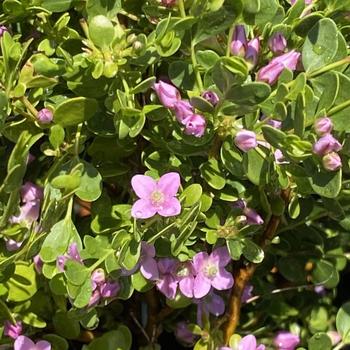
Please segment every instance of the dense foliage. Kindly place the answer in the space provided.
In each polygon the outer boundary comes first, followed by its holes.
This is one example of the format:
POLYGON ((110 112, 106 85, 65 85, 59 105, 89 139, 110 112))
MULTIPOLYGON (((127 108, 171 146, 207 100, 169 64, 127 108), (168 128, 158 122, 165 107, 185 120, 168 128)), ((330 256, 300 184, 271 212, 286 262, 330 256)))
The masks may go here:
POLYGON ((0 9, 0 291, 1 349, 30 350, 118 350, 192 347, 197 350, 338 349, 350 342, 350 303, 339 308, 338 287, 350 250, 350 59, 348 55, 350 0, 97 0, 3 0, 0 9))

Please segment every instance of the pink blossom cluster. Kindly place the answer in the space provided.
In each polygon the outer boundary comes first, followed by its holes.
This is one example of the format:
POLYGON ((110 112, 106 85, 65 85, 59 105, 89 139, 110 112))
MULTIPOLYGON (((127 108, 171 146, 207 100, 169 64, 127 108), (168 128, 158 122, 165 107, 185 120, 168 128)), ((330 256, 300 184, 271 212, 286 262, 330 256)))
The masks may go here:
POLYGON ((139 265, 141 274, 148 280, 154 281, 159 291, 163 293, 168 299, 174 299, 179 290, 185 297, 199 299, 204 297, 214 290, 227 290, 231 288, 234 282, 232 274, 225 269, 231 260, 231 258, 226 247, 220 247, 213 250, 211 254, 204 252, 199 252, 190 260, 185 262, 181 262, 173 258, 163 258, 155 259, 155 250, 154 246, 142 241, 142 251, 139 265))
POLYGON ((204 117, 200 114, 196 114, 193 107, 188 100, 182 100, 179 90, 176 87, 161 80, 159 82, 155 83, 153 87, 159 99, 163 106, 172 110, 175 114, 176 118, 180 124, 184 126, 184 130, 186 134, 195 136, 196 137, 203 137, 206 127, 206 121, 204 117))
MULTIPOLYGON (((111 281, 106 278, 104 270, 99 268, 92 272, 91 276, 92 294, 88 305, 89 307, 97 305, 101 300, 115 297, 120 289, 119 283, 116 281, 111 281)), ((67 253, 58 257, 56 263, 57 268, 60 272, 64 272, 64 267, 67 260, 73 260, 81 264, 85 264, 84 263, 79 253, 77 243, 74 242, 69 245, 67 253)))
POLYGON ((342 167, 342 163, 341 159, 338 153, 342 148, 341 144, 331 133, 333 129, 333 124, 330 118, 324 117, 316 120, 314 124, 314 128, 316 132, 320 137, 313 145, 313 152, 318 156, 322 157, 322 161, 323 167, 327 170, 331 171, 335 171, 342 167))

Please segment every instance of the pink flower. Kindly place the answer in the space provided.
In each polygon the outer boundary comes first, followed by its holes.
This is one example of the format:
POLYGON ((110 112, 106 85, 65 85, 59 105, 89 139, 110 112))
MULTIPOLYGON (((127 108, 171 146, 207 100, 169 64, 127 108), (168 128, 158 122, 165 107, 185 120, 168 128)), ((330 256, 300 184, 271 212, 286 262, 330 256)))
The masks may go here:
POLYGON ((14 350, 51 350, 51 345, 49 342, 42 340, 36 343, 36 345, 30 338, 21 335, 15 340, 14 345, 14 350))
POLYGON ((284 155, 282 151, 280 149, 276 149, 274 153, 274 156, 276 164, 280 165, 285 164, 289 164, 289 161, 286 160, 284 155))
POLYGON ((238 132, 237 133, 234 142, 237 147, 244 152, 248 152, 249 150, 254 148, 258 146, 257 140, 256 139, 256 135, 253 131, 247 130, 242 130, 238 132))
POLYGON ((194 282, 194 298, 201 298, 207 295, 210 291, 212 287, 218 290, 223 290, 230 289, 233 285, 234 281, 232 275, 223 268, 231 261, 231 258, 226 247, 221 247, 216 249, 209 255, 205 252, 197 253, 193 258, 193 264, 196 274, 194 282))
POLYGON ((206 126, 206 121, 204 117, 200 115, 196 114, 193 114, 190 118, 186 120, 185 131, 186 134, 195 136, 196 137, 200 137, 204 134, 206 126))
POLYGON ((238 349, 249 350, 265 350, 265 346, 261 344, 262 345, 257 346, 257 342, 255 336, 253 335, 248 335, 244 337, 239 341, 238 349))
POLYGON ((103 269, 101 268, 97 268, 99 269, 94 270, 92 274, 91 275, 91 281, 94 289, 98 286, 103 285, 101 284, 105 283, 106 279, 105 273, 103 269))
POLYGON ((323 136, 313 145, 313 152, 318 155, 322 156, 331 152, 337 152, 341 150, 342 146, 337 139, 335 139, 331 134, 327 134, 323 136))
POLYGON ((232 55, 234 55, 244 57, 246 52, 247 46, 247 40, 244 26, 242 25, 236 25, 235 28, 233 39, 231 43, 231 51, 232 55))
POLYGON ((204 298, 196 300, 195 298, 194 303, 197 304, 197 321, 198 325, 202 326, 203 324, 203 318, 208 318, 210 313, 216 317, 220 316, 221 315, 225 312, 225 303, 223 299, 212 291, 211 292, 204 297, 204 298))
POLYGON ((274 339, 274 343, 276 347, 280 350, 294 350, 296 347, 300 342, 300 338, 296 335, 286 331, 280 331, 276 336, 274 339))
POLYGON ((186 125, 188 119, 189 120, 191 118, 194 112, 192 105, 187 101, 183 100, 180 100, 176 102, 173 107, 175 114, 176 117, 179 123, 186 125))
POLYGON ((179 342, 185 345, 193 345, 195 341, 196 337, 193 333, 189 330, 188 325, 186 322, 182 321, 177 323, 176 326, 174 333, 175 336, 179 342))
POLYGON ((277 32, 271 36, 268 41, 268 45, 271 51, 276 54, 280 54, 284 52, 287 46, 287 41, 283 34, 279 32, 277 32))
MULTIPOLYGON (((4 238, 6 247, 7 250, 11 252, 11 251, 15 251, 19 249, 22 246, 23 242, 24 241, 17 241, 10 238, 4 238)), ((11 222, 16 222, 14 221, 13 221, 11 222)))
POLYGON ((136 194, 140 199, 136 201, 132 207, 131 214, 134 218, 141 219, 146 219, 152 217, 157 213, 162 216, 167 217, 178 215, 181 211, 181 206, 179 200, 175 197, 178 191, 180 184, 180 178, 179 173, 171 172, 166 174, 165 174, 157 181, 150 177, 145 175, 134 175, 131 181, 132 187, 136 194))
POLYGON ((2 25, 0 25, 0 39, 6 31, 7 32, 8 32, 8 28, 6 26, 2 25))
POLYGON ((329 171, 335 171, 342 167, 342 162, 340 157, 337 153, 333 152, 330 153, 325 155, 322 159, 322 163, 324 168, 329 171))
POLYGON ((204 91, 201 95, 202 97, 214 106, 216 106, 219 101, 219 97, 218 96, 215 92, 208 90, 206 91, 204 91))
POLYGON ((162 5, 169 7, 174 6, 176 4, 176 0, 161 0, 162 5))
POLYGON ((253 209, 247 207, 243 209, 243 213, 246 217, 246 223, 249 225, 261 225, 265 222, 264 221, 258 213, 253 209))
POLYGON ((177 288, 178 282, 177 278, 174 275, 174 270, 177 263, 176 259, 167 258, 163 258, 158 261, 159 278, 156 284, 157 288, 169 299, 174 299, 176 295, 177 288))
POLYGON ((16 339, 21 335, 22 331, 22 323, 19 321, 15 323, 17 324, 12 324, 10 321, 6 320, 4 324, 4 329, 3 334, 13 339, 16 339))
POLYGON ((328 134, 332 131, 333 127, 333 124, 330 118, 326 117, 322 117, 324 118, 320 118, 315 121, 314 126, 316 133, 321 136, 324 135, 328 134))
POLYGON ((174 270, 174 274, 178 280, 179 288, 183 295, 184 295, 189 298, 193 298, 194 278, 194 270, 193 266, 191 262, 187 261, 188 262, 178 262, 174 270))
POLYGON ((39 186, 36 185, 31 182, 27 181, 28 182, 25 182, 21 188, 21 199, 23 203, 25 203, 35 201, 41 201, 43 197, 43 189, 39 186))
POLYGON ((39 254, 38 254, 33 257, 33 261, 35 269, 39 275, 40 273, 41 275, 43 266, 43 261, 41 259, 39 254))
POLYGON ((180 92, 177 89, 177 88, 160 80, 157 84, 156 82, 153 87, 157 94, 159 99, 163 105, 164 107, 173 109, 176 102, 177 103, 181 98, 180 92))
POLYGON ((154 246, 143 241, 142 240, 141 245, 140 271, 141 273, 146 279, 152 280, 154 281, 159 279, 159 275, 157 262, 154 258, 156 254, 154 246))
POLYGON ((340 342, 341 341, 341 337, 339 333, 335 331, 328 331, 327 334, 328 336, 331 340, 333 346, 334 346, 340 342))
POLYGON ((242 303, 246 303, 249 299, 253 297, 253 286, 250 284, 248 284, 244 289, 242 294, 241 301, 242 303))
POLYGON ((252 40, 248 42, 247 47, 245 58, 252 66, 255 66, 257 64, 260 47, 260 43, 259 38, 253 38, 252 40))
POLYGON ((107 281, 100 286, 100 291, 102 299, 103 298, 111 298, 115 297, 118 293, 120 289, 120 287, 119 283, 115 281, 116 282, 107 281))
POLYGON ((79 254, 77 243, 73 242, 74 243, 71 243, 69 247, 66 255, 62 255, 57 257, 56 265, 58 270, 61 272, 64 272, 64 266, 67 260, 71 259, 83 264, 83 261, 80 256, 80 252, 79 254))
POLYGON ((37 118, 40 123, 45 124, 51 123, 53 119, 53 115, 52 111, 46 108, 44 108, 40 110, 37 115, 37 118))
POLYGON ((300 56, 300 54, 294 50, 272 59, 270 63, 264 67, 260 69, 257 75, 257 80, 266 82, 271 85, 275 83, 284 69, 287 68, 291 70, 295 70, 300 56))

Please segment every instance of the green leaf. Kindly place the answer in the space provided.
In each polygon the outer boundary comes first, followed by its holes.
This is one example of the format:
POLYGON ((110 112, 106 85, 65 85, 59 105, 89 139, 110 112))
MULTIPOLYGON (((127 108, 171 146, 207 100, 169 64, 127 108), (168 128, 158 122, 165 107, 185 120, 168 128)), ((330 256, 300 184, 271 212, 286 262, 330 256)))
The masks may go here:
POLYGON ((263 261, 264 257, 264 252, 261 247, 260 247, 252 241, 249 239, 245 239, 241 241, 243 244, 242 253, 247 260, 254 263, 260 263, 263 261))
POLYGON ((269 125, 262 125, 262 130, 265 140, 270 143, 273 147, 280 148, 283 144, 285 141, 287 135, 282 131, 269 125))
POLYGON ((114 38, 115 34, 114 26, 110 20, 106 16, 102 15, 98 15, 94 17, 89 21, 89 35, 94 44, 98 47, 103 49, 109 47, 112 42, 114 38))
POLYGON ((311 29, 308 34, 303 46, 302 55, 303 66, 307 72, 320 68, 332 62, 338 48, 338 31, 336 25, 332 20, 328 18, 324 18, 317 22, 311 29))
POLYGON ((315 267, 312 272, 313 282, 316 284, 322 284, 326 287, 329 288, 333 288, 338 284, 339 280, 339 276, 337 271, 334 265, 328 261, 326 260, 320 260, 315 262, 315 267))
POLYGON ((224 141, 223 145, 222 145, 220 154, 221 156, 221 160, 226 169, 232 174, 237 177, 240 178, 244 177, 244 171, 243 167, 242 162, 243 159, 241 154, 237 151, 233 145, 233 141, 230 137, 230 139, 224 141))
POLYGON ((58 149, 61 144, 63 143, 65 136, 65 132, 63 127, 57 124, 58 125, 53 125, 50 129, 50 131, 49 140, 54 149, 58 149))
POLYGON ((148 280, 144 278, 144 277, 139 270, 138 272, 132 274, 131 277, 132 285, 136 291, 141 292, 145 292, 153 288, 153 284, 148 280))
POLYGON ((153 85, 155 83, 156 79, 155 77, 149 77, 134 87, 130 92, 132 94, 136 94, 145 92, 150 89, 153 85))
POLYGON ((296 104, 295 104, 294 125, 294 133, 299 136, 302 137, 304 133, 305 127, 305 99, 303 94, 299 93, 297 97, 296 104))
POLYGON ((97 103, 95 99, 88 98, 82 97, 76 97, 65 101, 58 105, 54 113, 54 122, 61 125, 62 127, 73 126, 83 122, 89 119, 96 113, 97 109, 97 103))
POLYGON ((205 181, 213 188, 219 190, 225 187, 226 182, 225 175, 222 170, 217 160, 215 159, 209 159, 209 161, 201 165, 200 168, 201 174, 205 181))
POLYGON ((70 9, 73 3, 73 0, 43 0, 40 4, 40 6, 52 12, 62 12, 66 11, 70 9))
POLYGON ((254 148, 243 155, 243 164, 246 174, 248 178, 253 184, 258 185, 263 185, 268 183, 269 173, 268 175, 269 166, 268 161, 258 152, 254 148))
POLYGON ((33 264, 29 265, 28 263, 24 262, 17 262, 15 267, 15 271, 12 277, 3 284, 8 289, 8 293, 7 300, 11 302, 22 302, 28 300, 37 292, 36 273, 33 264))
POLYGON ((233 260, 239 260, 242 254, 244 245, 242 244, 240 240, 236 239, 228 239, 226 242, 229 253, 233 260))
POLYGON ((175 61, 170 64, 168 74, 169 72, 169 77, 173 83, 175 85, 180 88, 187 90, 192 90, 194 86, 195 82, 195 78, 193 69, 192 65, 189 64, 183 61, 175 61))
POLYGON ((100 196, 102 192, 102 178, 100 174, 97 170, 91 163, 81 160, 83 167, 82 174, 80 178, 80 185, 76 191, 76 195, 81 199, 87 201, 93 201, 97 200, 100 196))
POLYGON ((95 339, 88 345, 87 350, 128 350, 131 348, 132 338, 130 330, 124 325, 119 325, 117 329, 115 330, 104 333, 101 337, 95 339))
POLYGON ((233 85, 226 93, 226 99, 230 100, 237 104, 248 106, 255 106, 263 102, 269 97, 271 90, 270 86, 264 83, 258 82, 254 82, 252 83, 245 84, 241 86, 239 85, 233 85))
POLYGON ((68 281, 71 283, 75 285, 79 285, 83 284, 86 280, 87 279, 89 279, 89 275, 90 273, 88 268, 87 268, 81 263, 72 259, 68 259, 65 263, 64 268, 64 274, 68 281))
POLYGON ((52 346, 52 350, 67 350, 69 349, 69 345, 66 339, 63 338, 55 334, 46 334, 42 336, 42 339, 47 340, 52 346))
POLYGON ((208 70, 213 67, 220 57, 215 51, 209 50, 197 50, 196 53, 197 63, 203 67, 204 69, 208 70))
POLYGON ((45 239, 43 243, 40 251, 40 255, 41 259, 45 262, 52 262, 56 261, 57 257, 64 254, 67 250, 69 243, 73 241, 77 242, 79 247, 81 248, 81 244, 80 240, 79 235, 72 221, 70 220, 61 220, 54 225, 45 239))
POLYGON ((336 326, 337 330, 341 336, 342 339, 345 344, 350 342, 350 302, 347 302, 340 308, 336 316, 336 326))
POLYGON ((69 339, 74 339, 78 337, 80 333, 80 326, 78 321, 71 316, 74 316, 67 312, 58 311, 53 317, 53 324, 57 333, 63 337, 69 339))
POLYGON ((115 18, 115 15, 122 9, 121 0, 87 0, 86 3, 86 10, 88 14, 89 17, 93 17, 98 15, 102 15, 106 16, 111 19, 115 18))
POLYGON ((332 349, 332 342, 331 340, 326 333, 315 333, 308 341, 308 349, 311 350, 320 350, 320 349, 324 350, 328 350, 332 349))
POLYGON ((336 198, 340 192, 342 185, 342 174, 341 170, 334 172, 327 172, 322 170, 318 171, 309 178, 310 183, 314 191, 321 196, 328 198, 336 198))
POLYGON ((201 185, 197 184, 193 184, 189 186, 188 186, 183 192, 180 197, 180 199, 183 199, 183 206, 186 207, 191 207, 195 204, 201 199, 202 193, 202 189, 201 185))

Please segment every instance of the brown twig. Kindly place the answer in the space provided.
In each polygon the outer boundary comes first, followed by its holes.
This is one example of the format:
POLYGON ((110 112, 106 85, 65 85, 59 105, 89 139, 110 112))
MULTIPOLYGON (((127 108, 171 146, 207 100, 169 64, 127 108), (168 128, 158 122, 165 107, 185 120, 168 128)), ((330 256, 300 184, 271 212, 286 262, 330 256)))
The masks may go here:
MULTIPOLYGON (((258 265, 253 263, 244 264, 243 260, 241 260, 239 266, 234 269, 234 277, 235 283, 230 296, 228 308, 228 321, 224 325, 224 343, 228 344, 231 336, 233 335, 239 323, 241 307, 241 300, 244 289, 254 274, 258 265)), ((281 216, 277 216, 273 215, 270 219, 261 237, 259 244, 262 249, 265 250, 267 245, 274 237, 281 220, 281 216)), ((287 204, 289 202, 290 190, 286 190, 282 191, 282 197, 287 204)))
POLYGON ((152 345, 156 340, 158 336, 158 331, 157 316, 159 309, 159 304, 155 289, 156 288, 152 288, 152 289, 145 293, 145 297, 148 308, 148 316, 146 328, 146 331, 151 341, 152 345))

